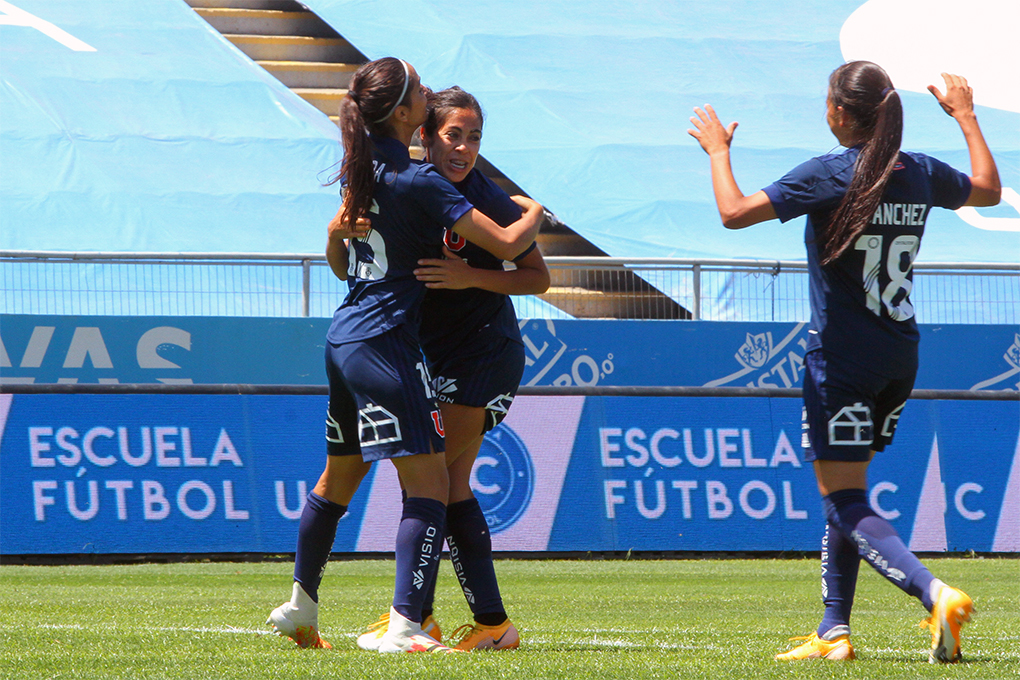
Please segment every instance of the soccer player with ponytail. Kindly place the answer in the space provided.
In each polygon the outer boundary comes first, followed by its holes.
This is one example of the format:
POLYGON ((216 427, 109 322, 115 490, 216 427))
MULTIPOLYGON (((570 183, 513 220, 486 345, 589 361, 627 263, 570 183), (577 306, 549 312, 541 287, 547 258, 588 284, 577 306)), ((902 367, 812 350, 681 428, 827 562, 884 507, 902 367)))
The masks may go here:
POLYGON ((542 206, 527 198, 514 198, 523 211, 515 222, 503 228, 481 213, 431 165, 412 163, 407 147, 426 117, 426 93, 413 66, 391 56, 362 65, 354 75, 339 111, 344 157, 336 180, 344 186, 342 206, 328 228, 327 258, 335 274, 348 281, 351 290, 334 315, 326 340, 326 369, 329 382, 329 403, 326 424, 327 458, 325 470, 308 498, 300 520, 291 600, 272 611, 268 623, 302 647, 328 647, 318 634, 318 590, 339 522, 372 461, 391 460, 407 495, 396 537, 396 579, 388 626, 378 648, 380 652, 452 652, 424 633, 421 626, 426 584, 434 580, 443 541, 449 490, 441 417, 419 342, 422 303, 427 287, 414 276, 420 259, 440 258, 446 229, 503 258, 512 260, 531 246, 543 218, 542 206))
POLYGON ((803 386, 805 459, 813 463, 827 521, 822 550, 824 616, 817 629, 804 643, 776 658, 785 661, 811 658, 854 659, 849 622, 861 557, 890 582, 917 599, 930 613, 931 663, 960 660, 960 630, 975 609, 967 594, 938 580, 907 548, 890 523, 871 510, 867 495, 867 467, 874 454, 890 443, 915 379, 918 363, 918 333, 911 298, 913 264, 931 207, 990 206, 999 202, 1001 188, 996 166, 976 120, 971 89, 960 76, 943 74, 947 92, 928 86, 940 105, 960 126, 970 153, 971 176, 924 154, 900 151, 903 121, 900 97, 885 71, 872 62, 856 61, 839 66, 829 78, 826 121, 844 151, 812 158, 762 190, 745 197, 734 179, 729 151, 737 122, 724 128, 711 106, 696 108, 691 133, 709 155, 714 193, 724 227, 737 230, 775 217, 784 222, 806 214, 805 240, 810 280, 811 315, 803 386))

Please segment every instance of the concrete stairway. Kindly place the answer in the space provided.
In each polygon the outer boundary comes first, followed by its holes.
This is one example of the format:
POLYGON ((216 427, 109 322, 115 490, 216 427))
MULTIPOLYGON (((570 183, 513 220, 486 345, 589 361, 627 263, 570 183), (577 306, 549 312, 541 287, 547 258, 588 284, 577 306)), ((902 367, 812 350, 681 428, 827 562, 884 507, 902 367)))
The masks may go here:
MULTIPOLYGON (((298 95, 336 122, 340 100, 346 95, 351 76, 368 58, 321 19, 295 0, 184 0, 204 19, 240 50, 298 95)), ((598 283, 587 282, 579 287, 568 272, 552 269, 552 289, 542 298, 578 318, 689 318, 688 312, 636 276, 624 272, 614 280, 613 291, 601 290, 598 283), (656 303, 635 305, 633 300, 645 298, 656 303), (654 309, 659 311, 634 313, 632 309, 654 309)), ((543 255, 602 256, 608 255, 550 214, 537 239, 543 255)), ((519 187, 480 156, 477 167, 510 194, 525 194, 519 187)), ((423 149, 412 147, 412 155, 422 157, 423 149)))
POLYGON ((351 75, 368 59, 321 19, 294 0, 187 0, 197 13, 242 51, 293 91, 335 121, 340 101, 346 94, 351 75))

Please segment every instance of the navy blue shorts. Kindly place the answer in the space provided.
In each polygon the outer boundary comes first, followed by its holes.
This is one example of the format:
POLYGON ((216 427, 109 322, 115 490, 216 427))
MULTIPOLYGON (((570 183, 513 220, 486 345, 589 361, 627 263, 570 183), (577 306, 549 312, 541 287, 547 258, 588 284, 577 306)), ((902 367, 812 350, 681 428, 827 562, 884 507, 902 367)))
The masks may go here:
POLYGON ((329 402, 326 427, 327 453, 331 455, 361 455, 366 462, 434 452, 445 452, 441 415, 435 400, 430 376, 416 340, 400 326, 383 334, 365 340, 337 345, 326 342, 326 366, 329 383, 329 402))
POLYGON ((521 343, 505 337, 493 339, 479 336, 461 344, 456 351, 448 352, 431 366, 438 401, 472 407, 484 407, 487 413, 482 434, 497 426, 506 416, 515 396, 524 372, 525 364, 525 350, 521 343))
POLYGON ((850 365, 838 363, 826 358, 822 349, 806 354, 803 387, 802 446, 806 461, 823 460, 858 462, 870 460, 870 451, 882 451, 892 440, 902 411, 913 387, 914 377, 894 379, 884 377, 850 365))

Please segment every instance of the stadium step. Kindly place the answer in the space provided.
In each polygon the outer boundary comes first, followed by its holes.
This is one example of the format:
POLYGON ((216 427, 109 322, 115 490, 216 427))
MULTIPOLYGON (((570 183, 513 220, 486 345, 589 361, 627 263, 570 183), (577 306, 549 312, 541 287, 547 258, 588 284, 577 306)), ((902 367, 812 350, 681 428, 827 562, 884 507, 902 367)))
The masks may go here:
MULTIPOLYGON (((336 123, 340 100, 345 96, 353 73, 369 59, 319 17, 295 0, 186 0, 191 7, 230 42, 277 79, 336 123)), ((636 318, 634 308, 661 310, 643 318, 688 318, 689 312, 630 271, 613 271, 613 291, 598 283, 557 280, 543 299, 578 318, 636 318)), ((537 240, 543 254, 597 257, 608 255, 549 213, 537 240)), ((476 167, 511 195, 527 193, 480 155, 476 167)), ((423 158, 425 151, 417 144, 411 147, 412 157, 423 158)))
POLYGON ((313 37, 334 37, 336 32, 316 15, 308 11, 288 11, 216 7, 195 8, 195 11, 211 25, 224 34, 301 35, 313 37))
POLYGON ((256 60, 258 64, 272 74, 285 85, 290 88, 348 88, 351 77, 360 64, 282 60, 256 60))
POLYGON ((292 61, 353 63, 355 68, 361 64, 357 59, 358 51, 345 40, 341 38, 325 38, 302 36, 270 36, 247 34, 223 34, 226 38, 254 61, 292 61))
POLYGON ((336 115, 339 110, 340 101, 346 96, 348 90, 336 88, 301 88, 291 87, 290 89, 295 93, 324 113, 328 116, 336 115))
POLYGON ((221 8, 267 10, 290 11, 301 11, 305 9, 297 0, 186 0, 193 9, 206 8, 221 8))

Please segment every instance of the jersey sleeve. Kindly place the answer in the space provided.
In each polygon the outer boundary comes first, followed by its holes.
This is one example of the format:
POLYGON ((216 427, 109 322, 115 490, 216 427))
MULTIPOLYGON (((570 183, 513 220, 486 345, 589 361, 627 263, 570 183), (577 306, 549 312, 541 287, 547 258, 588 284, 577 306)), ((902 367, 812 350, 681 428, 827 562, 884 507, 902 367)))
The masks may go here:
POLYGON ((508 194, 494 182, 475 168, 472 172, 474 176, 465 194, 476 208, 499 225, 505 228, 520 219, 523 213, 522 208, 510 198, 508 194))
POLYGON ((820 158, 814 158, 794 168, 780 179, 762 189, 769 199, 778 217, 783 223, 806 214, 830 207, 839 201, 845 191, 845 187, 834 181, 833 172, 820 158))
POLYGON ((955 210, 963 206, 970 196, 972 187, 970 177, 947 164, 934 158, 925 157, 925 165, 932 183, 933 204, 939 207, 955 210))
POLYGON ((526 250, 522 253, 513 259, 513 262, 518 262, 522 260, 533 251, 537 248, 537 242, 532 242, 526 250))
MULTIPOLYGON (((412 197, 425 214, 429 216, 444 229, 451 229, 458 220, 474 208, 473 204, 467 199, 445 178, 430 164, 423 164, 412 182, 412 197)), ((442 240, 442 229, 437 238, 442 240)))

